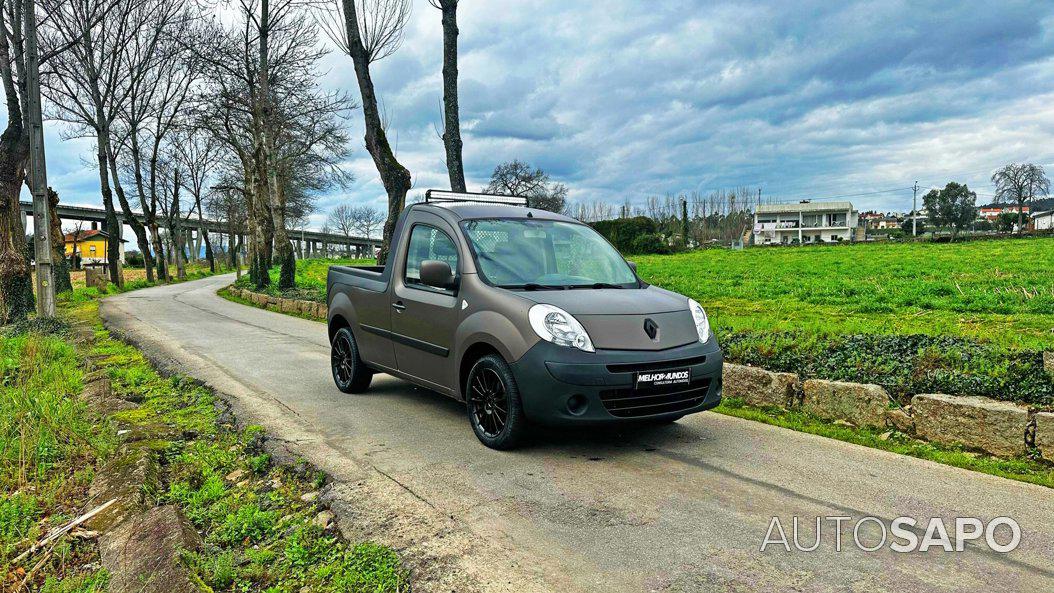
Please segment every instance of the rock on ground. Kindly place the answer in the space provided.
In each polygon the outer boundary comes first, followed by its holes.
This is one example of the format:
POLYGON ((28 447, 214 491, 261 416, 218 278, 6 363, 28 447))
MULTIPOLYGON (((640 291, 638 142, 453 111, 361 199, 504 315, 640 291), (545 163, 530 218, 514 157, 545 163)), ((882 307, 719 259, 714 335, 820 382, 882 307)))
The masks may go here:
POLYGON ((741 399, 747 404, 759 406, 773 406, 787 408, 793 405, 799 381, 797 374, 771 372, 760 368, 730 363, 725 363, 723 369, 723 396, 741 399))
POLYGON ((862 426, 880 428, 885 426, 886 415, 890 399, 887 392, 880 386, 872 384, 864 384, 813 379, 804 382, 803 391, 802 410, 806 412, 827 420, 845 420, 857 426, 862 426))
POLYGON ((105 532, 148 507, 147 492, 157 492, 160 487, 159 478, 159 466, 154 452, 146 447, 125 447, 112 459, 97 471, 89 490, 89 507, 83 510, 87 512, 115 498, 115 503, 88 521, 85 526, 94 531, 105 532))
POLYGON ((1025 453, 1025 433, 1029 418, 1028 409, 1022 406, 978 396, 953 396, 941 394, 919 394, 912 399, 916 432, 919 437, 937 443, 962 446, 1000 456, 1017 456, 1025 453))
POLYGON ((153 508, 129 520, 99 538, 99 546, 102 565, 110 573, 109 593, 182 593, 202 590, 188 568, 181 562, 180 555, 183 550, 199 550, 203 542, 182 512, 174 504, 153 508))

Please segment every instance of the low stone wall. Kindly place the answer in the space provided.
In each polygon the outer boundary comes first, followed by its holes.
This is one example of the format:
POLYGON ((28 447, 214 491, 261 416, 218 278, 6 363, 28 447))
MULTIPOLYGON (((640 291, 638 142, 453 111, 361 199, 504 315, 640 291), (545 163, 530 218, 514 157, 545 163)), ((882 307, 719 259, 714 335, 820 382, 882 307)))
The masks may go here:
MULTIPOLYGON (((109 574, 108 590, 112 593, 189 593, 204 590, 181 560, 184 551, 201 549, 203 543, 188 519, 177 506, 154 506, 156 497, 161 491, 160 464, 153 445, 158 439, 166 439, 173 428, 148 425, 129 425, 118 422, 119 447, 115 454, 95 472, 88 494, 89 505, 81 510, 88 516, 83 523, 84 527, 97 533, 101 564, 109 574)), ((115 394, 109 378, 104 369, 92 369, 83 376, 85 386, 80 396, 92 413, 100 417, 107 417, 115 412, 137 408, 138 404, 115 394)), ((78 326, 75 331, 78 341, 91 341, 95 333, 89 327, 78 326)))
POLYGON ((1035 426, 1035 445, 1043 457, 1054 462, 1054 413, 1048 412, 1042 412, 1036 414, 1034 418, 1035 426))
POLYGON ((821 418, 829 420, 844 420, 859 426, 878 428, 886 426, 886 415, 891 399, 885 389, 877 385, 820 380, 806 380, 803 385, 802 410, 821 418))
POLYGON ((291 299, 273 296, 239 288, 232 285, 227 289, 230 294, 240 299, 248 301, 259 307, 283 313, 301 315, 319 320, 327 320, 328 308, 326 304, 312 301, 291 299))
POLYGON ((1001 456, 1024 455, 1026 448, 1026 434, 1029 421, 1029 411, 1027 407, 976 396, 952 396, 941 394, 921 394, 913 397, 912 404, 917 435, 927 440, 944 444, 959 445, 1001 456))
POLYGON ((793 373, 777 373, 754 367, 725 363, 723 371, 724 396, 739 399, 749 405, 802 411, 826 420, 846 422, 857 426, 873 428, 889 428, 928 441, 1005 457, 1022 456, 1033 446, 1045 460, 1054 462, 1054 412, 1035 412, 1026 406, 980 397, 953 396, 942 394, 922 394, 914 396, 911 406, 898 407, 885 389, 878 385, 810 379, 803 382, 793 373))
POLYGON ((724 363, 722 382, 724 395, 742 400, 749 405, 764 407, 775 407, 790 408, 795 406, 798 392, 800 391, 799 379, 796 374, 771 372, 760 368, 730 363, 724 363))

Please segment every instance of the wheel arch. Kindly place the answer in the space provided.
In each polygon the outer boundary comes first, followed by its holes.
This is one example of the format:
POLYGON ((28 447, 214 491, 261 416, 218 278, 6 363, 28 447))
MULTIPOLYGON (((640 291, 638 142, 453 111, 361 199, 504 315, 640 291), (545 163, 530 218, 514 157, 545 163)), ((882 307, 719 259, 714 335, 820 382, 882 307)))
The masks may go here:
POLYGON ((478 341, 467 347, 461 357, 458 369, 458 379, 457 392, 459 397, 462 401, 466 401, 466 386, 469 373, 476 362, 485 356, 492 354, 496 355, 508 364, 508 361, 496 346, 486 341, 478 341))
POLYGON ((329 341, 332 342, 337 332, 343 328, 351 328, 350 323, 340 313, 336 313, 328 320, 328 333, 329 341))

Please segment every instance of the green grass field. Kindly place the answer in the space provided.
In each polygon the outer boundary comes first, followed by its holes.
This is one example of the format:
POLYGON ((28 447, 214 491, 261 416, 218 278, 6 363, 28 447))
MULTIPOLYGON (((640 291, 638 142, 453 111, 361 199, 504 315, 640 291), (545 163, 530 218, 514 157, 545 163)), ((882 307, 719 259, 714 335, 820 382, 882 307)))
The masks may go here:
POLYGON ((1042 350, 1054 348, 1054 237, 953 243, 862 244, 793 248, 759 248, 736 251, 713 249, 674 255, 633 257, 644 280, 687 295, 703 304, 730 360, 814 378, 870 382, 884 386, 906 404, 912 394, 931 392, 984 396, 1054 408, 1054 381, 1042 368, 1042 350))
POLYGON ((1012 348, 1054 348, 1054 237, 954 243, 866 244, 796 248, 759 248, 736 251, 714 249, 675 255, 634 257, 644 280, 695 298, 707 308, 712 324, 722 332, 748 330, 805 332, 824 335, 865 334, 922 334, 973 338, 1012 348))

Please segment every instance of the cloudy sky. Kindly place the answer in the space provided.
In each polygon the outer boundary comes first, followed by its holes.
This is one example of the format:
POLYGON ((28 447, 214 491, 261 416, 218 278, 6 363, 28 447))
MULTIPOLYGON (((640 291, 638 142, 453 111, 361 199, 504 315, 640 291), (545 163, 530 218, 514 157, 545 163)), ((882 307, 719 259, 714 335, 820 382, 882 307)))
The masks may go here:
MULTIPOLYGON (((913 181, 925 188, 954 180, 968 183, 985 202, 993 191, 987 177, 1000 165, 1017 160, 1054 165, 1054 3, 1042 1, 703 2, 671 1, 460 0, 460 92, 466 172, 470 189, 482 187, 496 163, 515 157, 541 167, 570 188, 573 201, 643 202, 647 196, 760 185, 765 195, 788 199, 848 196, 859 209, 909 209, 913 181)), ((441 78, 441 34, 439 13, 424 0, 414 0, 414 14, 399 52, 374 65, 374 79, 391 121, 390 132, 400 159, 413 173, 416 192, 447 186, 443 149, 434 127, 440 120, 441 78)), ((50 181, 67 203, 99 204, 97 173, 84 163, 93 153, 89 140, 62 140, 59 123, 47 124, 50 181)), ((384 193, 362 141, 361 112, 355 111, 348 123, 356 145, 347 166, 358 178, 348 191, 319 197, 321 212, 342 201, 382 205, 384 193)), ((349 58, 336 53, 327 58, 324 87, 357 92, 349 58)))

